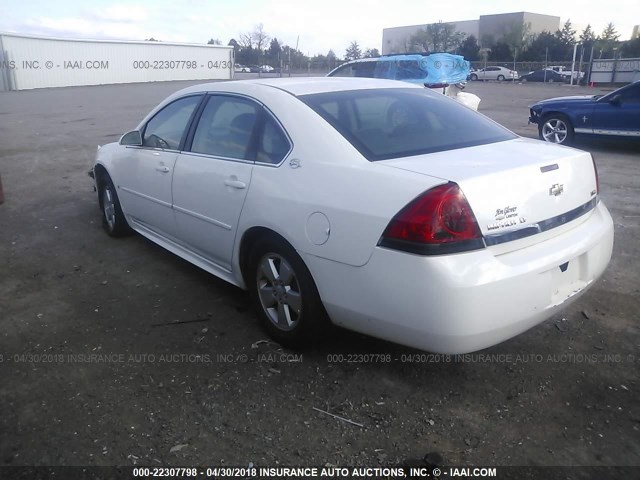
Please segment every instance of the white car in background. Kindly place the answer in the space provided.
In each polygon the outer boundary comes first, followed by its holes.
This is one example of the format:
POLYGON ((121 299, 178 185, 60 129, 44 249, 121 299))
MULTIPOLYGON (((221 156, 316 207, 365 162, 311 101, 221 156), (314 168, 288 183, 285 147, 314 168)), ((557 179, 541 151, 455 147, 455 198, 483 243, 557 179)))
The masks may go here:
MULTIPOLYGON (((429 55, 399 55, 387 55, 382 57, 366 58, 349 61, 335 68, 328 73, 327 77, 383 78, 406 81, 411 83, 421 83, 427 88, 444 94, 472 109, 477 111, 481 99, 477 95, 462 91, 466 85, 466 80, 452 83, 451 76, 460 71, 460 66, 455 67, 451 66, 464 59, 463 57, 447 54, 435 54, 441 58, 445 55, 449 56, 445 60, 448 66, 441 70, 441 78, 436 78, 434 82, 425 83, 429 78, 428 71, 429 55), (393 63, 396 69, 389 68, 393 63), (446 78, 445 82, 442 76, 446 78)), ((434 68, 437 63, 442 63, 442 60, 434 61, 434 68)))
POLYGON ((470 74, 469 78, 473 81, 481 80, 479 81, 492 80, 500 81, 511 80, 517 80, 519 77, 517 71, 509 69, 505 67, 497 66, 490 66, 477 70, 470 74))
POLYGON ((313 340, 327 328, 327 322, 398 343, 435 352, 460 353, 486 348, 520 333, 549 318, 585 292, 606 269, 613 247, 613 223, 599 196, 595 166, 589 153, 521 137, 445 96, 404 82, 349 78, 285 78, 213 83, 188 87, 168 97, 132 131, 99 149, 93 171, 106 232, 113 236, 124 235, 132 229, 197 266, 249 292, 265 328, 280 343, 297 346, 313 340))

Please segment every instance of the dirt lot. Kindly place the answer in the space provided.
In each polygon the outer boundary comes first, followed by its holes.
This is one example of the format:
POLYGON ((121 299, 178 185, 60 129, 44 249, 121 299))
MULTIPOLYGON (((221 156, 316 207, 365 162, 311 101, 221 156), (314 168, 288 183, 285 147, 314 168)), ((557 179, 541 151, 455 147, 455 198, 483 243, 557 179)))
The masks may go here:
MULTIPOLYGON (((602 196, 615 220, 616 241, 613 259, 606 274, 589 293, 563 313, 515 339, 474 355, 446 359, 340 330, 326 343, 302 353, 283 350, 266 339, 249 307, 247 294, 218 280, 138 236, 115 240, 104 235, 88 171, 97 145, 114 141, 167 95, 188 82, 84 87, 0 93, 0 168, 6 201, 0 208, 0 465, 9 465, 325 465, 396 465, 438 451, 450 465, 640 465, 640 314, 639 243, 640 229, 640 157, 637 144, 589 142, 580 145, 593 153, 599 167, 602 196), (360 362, 369 354, 390 354, 391 362, 360 362), (338 420, 315 409, 338 415, 355 423, 338 420)), ((536 137, 534 126, 527 126, 528 104, 539 99, 575 92, 597 93, 598 89, 548 85, 473 84, 467 88, 483 99, 479 110, 520 134, 536 137)))

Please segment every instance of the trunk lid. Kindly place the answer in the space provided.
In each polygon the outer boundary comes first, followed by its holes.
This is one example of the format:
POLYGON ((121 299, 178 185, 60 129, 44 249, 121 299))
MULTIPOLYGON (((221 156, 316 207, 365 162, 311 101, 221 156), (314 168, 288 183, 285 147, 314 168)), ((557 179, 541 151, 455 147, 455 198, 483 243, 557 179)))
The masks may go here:
POLYGON ((596 198, 596 181, 592 159, 589 153, 536 140, 520 138, 504 142, 378 162, 388 166, 455 182, 460 186, 472 209, 488 245, 501 244, 520 238, 529 237, 527 244, 538 242, 535 233, 549 231, 543 237, 548 239, 554 227, 562 225, 580 216, 592 206, 588 204, 596 198))

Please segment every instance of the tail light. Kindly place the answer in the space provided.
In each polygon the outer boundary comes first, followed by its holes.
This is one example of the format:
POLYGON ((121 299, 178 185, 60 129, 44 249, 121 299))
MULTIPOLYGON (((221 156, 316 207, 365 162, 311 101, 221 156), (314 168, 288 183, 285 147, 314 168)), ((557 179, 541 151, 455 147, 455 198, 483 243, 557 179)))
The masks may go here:
POLYGON ((479 249, 485 247, 482 235, 474 214, 467 200, 457 184, 452 182, 434 188, 424 193, 406 206, 393 218, 385 230, 379 243, 380 246, 424 255, 431 255, 456 253, 479 249))
POLYGON ((595 175, 596 185, 596 193, 598 196, 599 192, 599 177, 597 167, 595 161, 595 160, 592 155, 592 161, 595 175))

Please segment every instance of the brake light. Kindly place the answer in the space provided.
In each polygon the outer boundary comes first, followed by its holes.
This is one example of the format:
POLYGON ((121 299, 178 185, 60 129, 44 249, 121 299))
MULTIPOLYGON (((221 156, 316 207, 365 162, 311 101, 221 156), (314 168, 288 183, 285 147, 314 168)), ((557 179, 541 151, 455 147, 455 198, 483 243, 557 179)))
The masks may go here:
POLYGON ((406 206, 393 218, 385 230, 379 243, 380 246, 416 253, 428 255, 451 253, 455 253, 484 248, 483 238, 475 216, 467 200, 457 184, 452 182, 434 188, 424 193, 406 206))
POLYGON ((599 177, 596 162, 595 164, 595 160, 592 155, 592 161, 595 175, 596 185, 596 193, 598 196, 599 192, 599 177))

